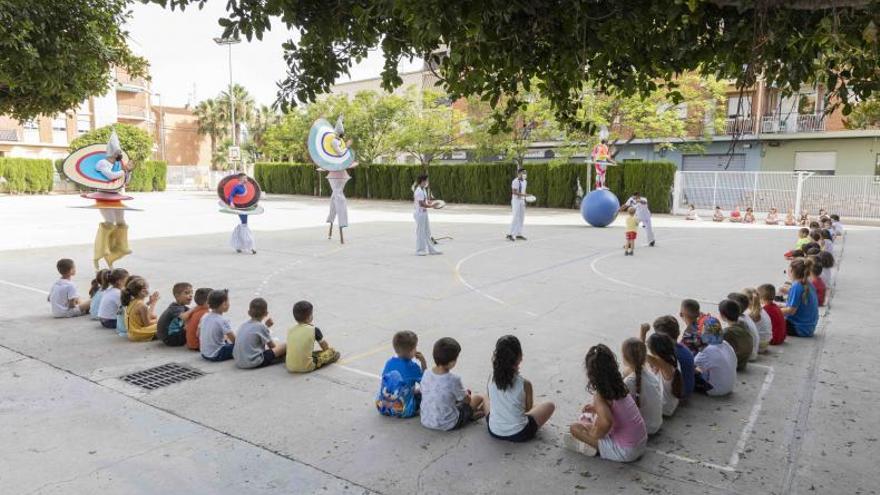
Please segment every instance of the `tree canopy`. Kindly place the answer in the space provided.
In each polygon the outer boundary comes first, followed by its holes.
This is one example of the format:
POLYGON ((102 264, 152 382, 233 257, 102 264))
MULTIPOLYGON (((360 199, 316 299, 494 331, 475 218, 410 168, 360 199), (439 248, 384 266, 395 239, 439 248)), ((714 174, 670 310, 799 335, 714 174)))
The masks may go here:
POLYGON ((44 1, 22 0, 1 0, 0 5, 0 75, 0 114, 9 114, 20 120, 27 120, 43 114, 51 115, 74 108, 89 97, 104 94, 110 87, 112 66, 123 67, 131 76, 143 76, 146 72, 146 61, 132 54, 125 40, 125 32, 122 27, 127 17, 127 0, 62 0, 44 1))
POLYGON ((137 166, 142 165, 151 158, 154 144, 153 139, 148 132, 133 125, 118 123, 96 129, 83 134, 72 141, 69 146, 72 151, 91 144, 106 144, 109 140, 112 131, 116 130, 122 149, 127 153, 131 162, 137 166))
MULTIPOLYGON (((591 123, 580 120, 584 86, 613 93, 649 95, 658 89, 667 89, 676 102, 682 98, 674 81, 679 74, 693 70, 702 75, 735 80, 740 87, 754 84, 758 75, 787 94, 805 85, 824 84, 833 105, 842 104, 847 114, 854 99, 865 98, 880 86, 877 26, 880 22, 880 2, 855 1, 701 0, 617 0, 534 2, 443 0, 421 0, 417 2, 335 1, 331 10, 323 1, 229 0, 226 17, 219 20, 227 36, 259 37, 275 23, 299 32, 299 39, 284 43, 288 77, 280 83, 279 102, 283 107, 314 100, 372 49, 380 46, 387 58, 382 72, 383 86, 388 91, 403 83, 397 69, 400 60, 423 57, 436 67, 444 89, 452 99, 478 94, 494 107, 500 102, 509 117, 525 102, 517 96, 520 87, 530 90, 530 82, 537 77, 557 119, 568 126, 591 128, 591 123)), ((204 4, 206 0, 148 0, 174 9, 204 4)))

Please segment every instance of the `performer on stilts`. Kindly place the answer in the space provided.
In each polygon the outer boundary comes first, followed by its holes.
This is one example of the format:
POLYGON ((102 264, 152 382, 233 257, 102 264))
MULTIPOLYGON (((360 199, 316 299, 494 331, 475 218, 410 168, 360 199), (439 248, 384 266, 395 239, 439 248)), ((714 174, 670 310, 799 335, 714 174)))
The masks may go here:
POLYGON ((98 209, 104 221, 99 224, 94 246, 93 259, 94 267, 98 269, 102 258, 111 269, 114 262, 131 253, 128 241, 128 226, 125 220, 124 210, 133 210, 122 203, 123 200, 131 200, 131 197, 120 194, 129 180, 133 167, 125 153, 121 148, 117 134, 114 129, 106 146, 99 144, 90 145, 76 150, 67 157, 62 167, 64 173, 71 181, 96 190, 81 197, 96 200, 95 205, 86 207, 98 209))
POLYGON ((613 164, 606 138, 602 138, 599 144, 594 147, 592 151, 591 156, 594 165, 596 176, 595 185, 595 189, 606 189, 605 181, 607 166, 613 164))
POLYGON ((264 209, 257 204, 262 193, 256 181, 243 172, 236 175, 228 176, 222 180, 218 186, 218 194, 221 199, 221 212, 238 215, 239 223, 233 231, 230 241, 231 246, 237 253, 248 252, 256 255, 255 242, 253 234, 248 225, 248 216, 262 214, 264 209))
POLYGON ((331 187, 330 208, 326 222, 329 224, 328 239, 332 239, 334 222, 338 225, 340 242, 344 243, 343 229, 348 226, 347 205, 347 199, 344 194, 344 186, 351 178, 346 170, 357 165, 354 152, 350 147, 351 141, 345 139, 343 117, 339 116, 335 126, 331 126, 326 119, 318 119, 311 127, 308 142, 308 147, 311 158, 319 169, 328 172, 327 179, 331 187))

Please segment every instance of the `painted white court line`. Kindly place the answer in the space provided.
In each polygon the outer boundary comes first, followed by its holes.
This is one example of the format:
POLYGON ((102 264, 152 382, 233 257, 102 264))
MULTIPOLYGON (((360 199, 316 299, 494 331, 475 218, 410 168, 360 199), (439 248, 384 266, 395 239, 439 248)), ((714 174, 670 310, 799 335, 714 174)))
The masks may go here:
POLYGON ((461 268, 464 263, 473 258, 480 255, 497 250, 508 248, 511 246, 505 245, 485 249, 472 253, 458 261, 454 268, 454 274, 456 279, 463 285, 470 290, 500 305, 507 305, 504 301, 491 295, 479 289, 468 282, 461 274, 461 268))
POLYGON ((747 422, 742 431, 738 440, 734 451, 729 460, 728 465, 733 468, 737 466, 741 456, 752 433, 753 433, 755 424, 760 414, 764 399, 769 390, 773 380, 775 372, 774 368, 771 366, 750 363, 749 366, 768 370, 756 400, 750 412, 747 422))
POLYGON ((684 462, 703 466, 712 469, 728 472, 734 472, 735 468, 728 465, 724 466, 708 462, 698 460, 688 457, 655 449, 651 452, 673 459, 684 462))
POLYGON ((44 290, 32 287, 11 282, 3 280, 0 280, 0 284, 6 285, 12 287, 30 291, 38 293, 45 295, 49 295, 49 292, 44 290))
POLYGON ((332 368, 337 368, 353 373, 372 378, 379 380, 381 379, 381 376, 376 374, 371 373, 354 368, 343 365, 336 363, 329 366, 332 368))

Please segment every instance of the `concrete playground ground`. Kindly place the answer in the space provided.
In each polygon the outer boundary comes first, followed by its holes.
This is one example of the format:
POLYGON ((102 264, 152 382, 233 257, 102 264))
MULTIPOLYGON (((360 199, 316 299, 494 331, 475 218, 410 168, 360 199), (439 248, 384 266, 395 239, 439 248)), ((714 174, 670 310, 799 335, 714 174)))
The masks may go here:
POLYGON ((58 320, 49 317, 46 300, 58 257, 72 257, 78 265, 77 285, 84 294, 91 278, 90 246, 99 217, 96 211, 66 208, 84 204, 77 196, 1 197, 0 280, 0 492, 9 494, 150 493, 244 494, 255 493, 523 493, 767 493, 876 494, 880 385, 877 370, 878 320, 874 317, 880 269, 880 229, 849 226, 832 301, 813 340, 789 338, 738 376, 735 393, 726 398, 694 397, 649 440, 647 455, 634 464, 621 465, 563 450, 562 436, 588 399, 582 361, 587 348, 601 341, 615 350, 644 323, 664 314, 677 315, 681 298, 697 298, 708 312, 729 292, 785 279, 783 253, 794 243, 795 231, 782 227, 723 225, 655 216, 657 247, 646 248, 641 234, 634 257, 623 257, 621 223, 606 229, 588 228, 575 211, 529 209, 526 219, 527 242, 505 242, 508 208, 456 205, 431 213, 433 233, 454 238, 442 241, 443 256, 414 257, 414 227, 409 203, 352 201, 345 246, 326 238, 326 199, 270 196, 263 201, 267 213, 250 220, 257 239, 257 256, 235 254, 227 245, 236 217, 217 213, 216 198, 208 193, 138 194, 130 204, 145 211, 128 213, 134 254, 116 264, 144 277, 161 293, 160 310, 169 304, 174 282, 230 289, 232 326, 245 322, 247 303, 255 296, 266 297, 279 339, 292 324, 291 304, 303 298, 314 302, 316 323, 342 356, 341 362, 307 375, 291 375, 281 366, 243 371, 230 362, 209 363, 194 352, 157 343, 132 343, 86 318, 58 320), (485 392, 495 340, 503 334, 516 334, 524 345, 523 375, 533 382, 537 400, 553 400, 557 411, 535 441, 515 445, 489 438, 484 420, 448 434, 423 429, 417 419, 399 420, 378 416, 373 403, 394 331, 413 329, 427 358, 437 337, 453 336, 463 347, 456 371, 470 390, 485 392), (151 391, 121 381, 120 376, 167 363, 187 364, 205 375, 151 391))

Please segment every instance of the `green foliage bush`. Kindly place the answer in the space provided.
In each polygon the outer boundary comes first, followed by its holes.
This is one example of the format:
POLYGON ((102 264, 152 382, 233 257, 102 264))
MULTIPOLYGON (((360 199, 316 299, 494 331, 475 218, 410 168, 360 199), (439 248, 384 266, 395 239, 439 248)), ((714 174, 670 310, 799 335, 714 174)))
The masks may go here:
MULTIPOLYGON (((457 165, 441 164, 428 166, 432 193, 437 198, 452 203, 492 204, 508 204, 510 200, 510 185, 516 174, 516 165, 512 163, 469 163, 457 165)), ((627 162, 608 169, 606 177, 608 187, 623 200, 637 190, 647 197, 653 212, 668 214, 670 193, 676 168, 674 164, 667 162, 627 162)), ((528 180, 528 192, 537 196, 536 206, 559 208, 577 208, 579 183, 583 192, 587 191, 591 165, 580 163, 527 164, 528 180)), ((393 200, 412 200, 411 186, 423 169, 422 165, 390 164, 362 165, 349 170, 352 179, 346 184, 345 192, 348 197, 393 200)), ((328 196, 331 191, 324 172, 319 172, 312 163, 256 163, 254 176, 265 192, 272 193, 328 196)))
POLYGON ((137 192, 164 191, 166 187, 167 163, 163 161, 155 161, 149 160, 140 164, 133 170, 130 181, 126 187, 126 191, 137 192))
POLYGON ((53 187, 53 164, 51 159, 5 158, 0 158, 0 175, 8 182, 1 188, 10 193, 48 193, 53 187))

